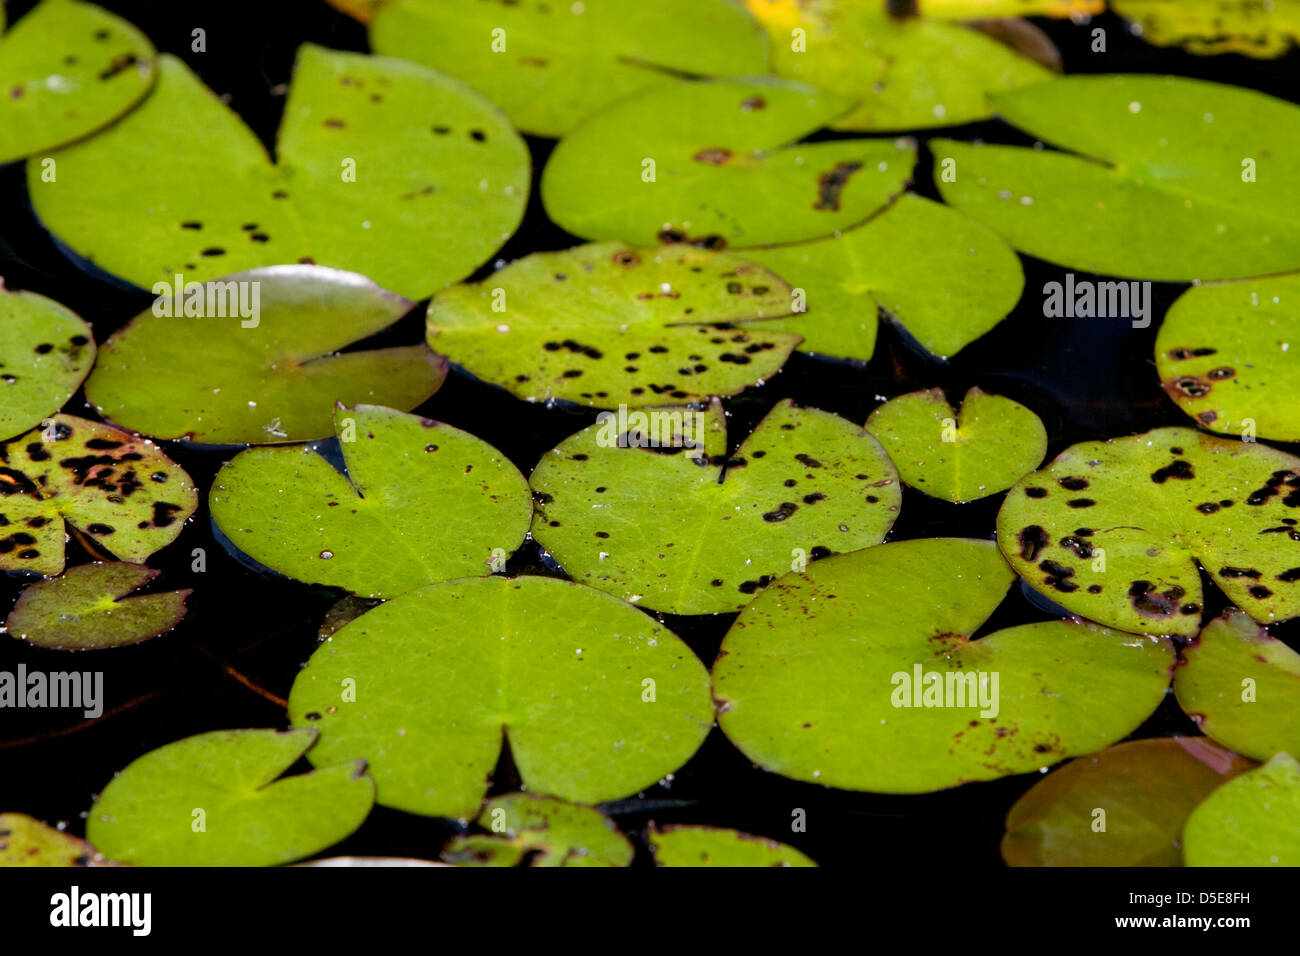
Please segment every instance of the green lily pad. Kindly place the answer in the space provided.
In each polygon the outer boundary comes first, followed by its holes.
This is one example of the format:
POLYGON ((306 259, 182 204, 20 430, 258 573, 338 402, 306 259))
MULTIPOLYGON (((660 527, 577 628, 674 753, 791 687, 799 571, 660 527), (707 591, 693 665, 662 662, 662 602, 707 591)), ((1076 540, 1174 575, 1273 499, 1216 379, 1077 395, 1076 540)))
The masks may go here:
POLYGON ((1300 359, 1290 349, 1300 345, 1300 274, 1231 284, 1196 286, 1182 295, 1168 311, 1157 337, 1155 351, 1157 370, 1167 395, 1186 413, 1207 429, 1241 438, 1260 437, 1289 442, 1300 441, 1300 417, 1294 397, 1300 392, 1300 359))
POLYGON ((1175 674, 1174 688, 1179 703, 1206 735, 1245 755, 1263 760, 1278 752, 1300 752, 1300 655, 1269 635, 1242 612, 1231 610, 1212 622, 1182 650, 1183 664, 1175 674))
POLYGON ((1188 818, 1183 836, 1185 862, 1187 866, 1300 866, 1300 763, 1286 753, 1279 753, 1262 767, 1244 774, 1212 793, 1188 818))
POLYGON ((9 437, 35 427, 49 414, 57 411, 74 393, 94 363, 96 351, 90 326, 74 313, 54 301, 31 292, 7 292, 0 281, 0 402, 0 437, 9 437))
MULTIPOLYGON (((342 348, 386 328, 411 309, 414 303, 379 288, 363 276, 317 266, 289 265, 252 270, 193 287, 180 300, 222 302, 218 296, 244 296, 253 318, 244 318, 232 307, 218 315, 157 314, 154 308, 144 311, 102 345, 97 366, 86 384, 86 395, 102 415, 129 429, 162 438, 180 438, 209 443, 268 443, 319 439, 332 435, 334 403, 370 403, 410 411, 434 393, 445 379, 447 363, 422 344, 336 354, 342 348)), ((169 297, 167 313, 178 311, 169 297)))
POLYGON ((0 447, 0 541, 0 571, 24 570, 52 576, 64 570, 65 521, 118 559, 138 564, 175 539, 197 507, 197 492, 188 475, 152 442, 105 424, 60 414, 47 419, 40 429, 14 439, 0 447))
POLYGON ((915 161, 914 142, 858 139, 802 144, 795 142, 849 110, 852 102, 791 81, 772 79, 682 81, 635 93, 589 119, 559 142, 543 172, 540 189, 547 212, 556 223, 573 234, 592 239, 619 239, 640 244, 684 240, 706 245, 750 246, 810 240, 858 224, 904 189, 915 161))
POLYGON ((87 819, 87 838, 110 858, 143 866, 269 866, 290 862, 332 846, 359 828, 374 803, 374 784, 361 760, 343 762, 301 775, 276 779, 310 749, 318 734, 310 728, 280 732, 264 729, 216 731, 184 738, 142 755, 113 777, 91 809, 87 819))
POLYGON ((745 250, 746 257, 771 269, 804 292, 805 314, 747 324, 746 329, 761 328, 802 334, 799 350, 861 361, 869 360, 874 352, 878 319, 868 299, 930 352, 946 360, 989 331, 1016 307, 1025 281, 1018 256, 995 232, 952 209, 908 192, 874 218, 835 237, 764 249, 745 250))
POLYGON ((1182 866, 1182 829, 1189 814, 1217 787, 1255 765, 1201 737, 1174 737, 1125 742, 1063 765, 1030 788, 1008 813, 1001 851, 1010 866, 1182 866))
POLYGON ((792 313, 791 289, 779 276, 742 258, 681 245, 664 248, 635 248, 619 243, 595 243, 560 252, 533 253, 477 284, 454 286, 433 297, 428 310, 428 339, 439 352, 476 375, 530 401, 561 399, 598 407, 639 406, 675 399, 697 401, 712 395, 732 395, 777 373, 799 341, 799 335, 753 328, 752 319, 792 313), (725 331, 716 324, 743 323, 725 331))
MULTIPOLYGON (((90 134, 127 112, 149 92, 155 74, 155 51, 147 37, 128 22, 96 6, 71 0, 43 0, 0 38, 0 158, 0 164, 48 150, 90 134)), ((5 24, 0 12, 0 30, 5 24)))
POLYGON ((22 813, 0 813, 0 867, 75 867, 108 865, 89 843, 22 813))
POLYGON ((905 483, 935 497, 954 502, 967 502, 1005 491, 1040 464, 1047 450, 1047 432, 1040 419, 1031 410, 1008 398, 987 394, 975 387, 968 391, 957 414, 939 388, 902 395, 874 409, 865 426, 885 447, 905 483))
POLYGON ((321 764, 364 756, 377 783, 379 804, 410 812, 466 819, 477 814, 505 739, 527 790, 586 804, 627 797, 677 769, 695 752, 713 724, 707 671, 683 641, 646 615, 618 600, 574 583, 541 577, 463 579, 422 588, 383 604, 339 630, 317 650, 295 680, 288 703, 292 723, 320 727, 321 739, 310 758, 321 764))
POLYGON ((660 829, 650 828, 648 839, 657 864, 662 867, 816 867, 816 863, 798 850, 777 841, 727 829, 702 826, 671 826, 660 829))
POLYGON ((832 554, 877 546, 892 526, 902 501, 897 472, 879 443, 867 432, 828 412, 798 407, 786 400, 779 402, 730 457, 726 456, 725 419, 719 403, 702 412, 653 410, 644 424, 612 416, 572 436, 543 457, 529 480, 538 504, 532 535, 574 579, 654 610, 688 615, 735 611, 750 601, 755 592, 794 567, 832 554), (704 447, 684 448, 684 440, 704 447))
POLYGON ((1300 615, 1300 559, 1293 540, 1300 537, 1300 459, 1260 444, 1231 441, 1184 428, 1160 428, 1144 434, 1072 445, 1043 469, 1023 478, 1008 494, 997 517, 998 540, 1007 559, 1028 584, 1071 612, 1105 625, 1139 633, 1191 636, 1199 630, 1204 604, 1198 562, 1236 605, 1262 624, 1300 615))
POLYGON ((515 793, 493 798, 487 802, 478 820, 480 826, 490 831, 489 835, 475 834, 458 837, 449 842, 441 855, 445 861, 465 866, 516 866, 527 861, 527 865, 541 867, 624 867, 631 864, 634 848, 608 818, 597 810, 549 797, 523 793, 515 793))
POLYGON ((1163 700, 1174 661, 1172 645, 1164 638, 1138 638, 1083 622, 1052 621, 1009 628, 973 641, 969 638, 994 611, 1014 578, 992 542, 951 539, 919 539, 889 544, 823 561, 776 581, 744 610, 724 639, 712 674, 721 730, 757 765, 787 777, 845 789, 895 793, 920 793, 1037 770, 1068 757, 1090 753, 1123 739, 1143 722, 1163 700))
POLYGON ((380 407, 363 405, 334 411, 347 476, 309 447, 249 449, 236 456, 216 475, 209 501, 214 522, 239 550, 273 570, 301 581, 341 587, 364 597, 389 597, 432 582, 491 573, 494 550, 508 557, 526 536, 532 507, 525 479, 503 454, 475 436, 442 423, 380 407))
POLYGON ((62 650, 87 650, 128 645, 152 638, 174 628, 184 616, 190 589, 127 597, 162 573, 140 565, 111 562, 90 564, 72 568, 56 579, 34 583, 22 593, 5 623, 7 634, 40 647, 62 650))
POLYGON ((299 52, 273 163, 256 137, 178 58, 162 56, 156 89, 141 107, 96 138, 54 153, 58 181, 44 182, 40 165, 29 162, 29 189, 37 216, 71 249, 105 270, 147 288, 180 276, 199 283, 261 266, 296 262, 336 267, 367 275, 382 287, 416 299, 469 274, 500 247, 520 222, 529 189, 529 156, 521 139, 487 100, 458 82, 409 62, 328 50, 305 43, 299 52))
POLYGON ((1271 274, 1300 267, 1300 228, 1291 212, 1300 206, 1300 185, 1283 158, 1300 151, 1300 107, 1252 90, 1184 78, 1144 75, 1070 76, 993 97, 1000 116, 1036 137, 1069 152, 935 140, 931 145, 939 170, 947 160, 954 160, 955 181, 936 176, 944 200, 993 227, 1019 250, 1068 268, 1144 280, 1208 280, 1271 274))
POLYGON ((1156 46, 1180 46, 1195 54, 1237 53, 1257 58, 1275 58, 1288 51, 1300 38, 1300 5, 1294 0, 1271 0, 1263 4, 1257 0, 1110 0, 1111 11, 1140 27, 1142 39, 1156 46))
POLYGON ((768 46, 764 34, 739 6, 726 0, 660 0, 652 5, 633 0, 610 0, 582 5, 567 2, 486 4, 476 0, 391 0, 380 7, 371 23, 370 40, 374 51, 422 63, 474 86, 501 107, 516 126, 527 133, 556 137, 566 134, 583 119, 631 93, 671 82, 677 75, 748 76, 767 72, 768 46))
POLYGON ((890 15, 887 2, 847 2, 843 0, 746 0, 747 7, 768 30, 772 41, 774 72, 856 101, 854 109, 831 123, 836 130, 896 130, 964 124, 991 116, 988 94, 1039 83, 1053 75, 1049 70, 989 36, 964 26, 920 17, 898 18, 890 15))

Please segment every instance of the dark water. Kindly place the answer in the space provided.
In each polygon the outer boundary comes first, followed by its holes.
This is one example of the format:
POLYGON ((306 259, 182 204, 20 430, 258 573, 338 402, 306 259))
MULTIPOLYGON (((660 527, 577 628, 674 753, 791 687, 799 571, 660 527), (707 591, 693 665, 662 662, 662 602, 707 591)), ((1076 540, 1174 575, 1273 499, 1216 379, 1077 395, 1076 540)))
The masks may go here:
MULTIPOLYGON (((156 589, 194 588, 188 617, 172 634, 139 646, 79 656, 41 651, 0 637, 0 669, 103 669, 106 715, 86 726, 66 712, 6 711, 0 729, 0 809, 22 811, 82 831, 84 811, 115 770, 152 748, 194 733, 221 728, 284 726, 282 699, 316 644, 315 630, 337 593, 259 574, 234 561, 216 541, 204 506, 177 541, 148 562, 163 571, 156 589), (206 572, 190 570, 194 548, 206 551, 206 572)), ((1013 315, 946 366, 916 351, 886 322, 873 360, 864 366, 796 357, 773 381, 727 402, 733 444, 783 397, 862 422, 883 397, 940 385, 955 399, 972 385, 1019 400, 1041 415, 1051 438, 1049 457, 1078 441, 1189 423, 1160 390, 1153 366, 1155 327, 1135 331, 1126 320, 1042 318, 1042 288, 1065 271, 1025 257, 1026 289, 1013 315)), ((1003 816, 1038 775, 1026 775, 935 794, 903 797, 847 793, 786 780, 756 768, 715 730, 695 758, 663 784, 612 808, 624 829, 637 832, 648 820, 728 826, 785 840, 826 865, 882 861, 904 869, 946 859, 974 866, 998 866, 1003 816), (794 809, 807 813, 807 833, 789 832, 794 809)), ((138 24, 161 50, 180 56, 270 144, 284 103, 274 88, 288 81, 294 52, 303 41, 364 52, 365 29, 317 0, 281 0, 275 3, 182 3, 106 0, 101 4, 138 24), (193 28, 207 30, 207 53, 190 53, 193 28)), ((0 273, 10 288, 33 290, 61 301, 92 322, 100 342, 152 299, 81 270, 61 253, 30 212, 21 165, 0 166, 0 273)), ((1109 15, 1088 25, 1041 22, 1062 51, 1067 72, 1161 72, 1228 82, 1296 100, 1300 54, 1262 63, 1234 55, 1204 58, 1148 47, 1109 15), (1106 28, 1109 53, 1091 54, 1091 30, 1106 28)), ((503 450, 525 474, 557 442, 595 418, 591 410, 549 409, 520 402, 494 388, 456 373, 418 412, 468 430, 503 450)), ((947 535, 990 538, 1001 495, 963 506, 939 502, 908 489, 891 540, 947 535)), ((380 809, 337 852, 435 857, 453 824, 380 809)), ((506 260, 579 242, 547 221, 534 191, 524 224, 498 256, 506 260)), ((734 614, 707 618, 663 618, 707 663, 711 662, 734 614)), ((169 447, 170 453, 204 489, 234 451, 169 447)), ((983 631, 1052 617, 1015 587, 983 631)), ((1197 733, 1170 697, 1135 736, 1197 733)), ((958 138, 1027 143, 1023 134, 991 121, 941 132, 958 138)), ((368 346, 420 341, 421 307, 368 346)), ((535 546, 528 544, 509 563, 512 573, 544 572, 535 546)), ((1184 286, 1154 285, 1157 319, 1184 286)), ((0 613, 11 605, 24 583, 0 578, 0 613)), ((915 190, 936 199, 923 149, 915 190)), ((498 768, 494 793, 518 786, 506 758, 498 768)), ((531 140, 536 172, 544 165, 550 142, 531 140)), ((1274 632, 1300 647, 1300 622, 1274 632)), ((65 411, 93 417, 79 393, 65 411)), ((1209 585, 1210 615, 1220 612, 1223 598, 1209 585)), ((69 565, 90 559, 72 543, 69 565)), ((33 4, 10 3, 11 21, 33 4)))

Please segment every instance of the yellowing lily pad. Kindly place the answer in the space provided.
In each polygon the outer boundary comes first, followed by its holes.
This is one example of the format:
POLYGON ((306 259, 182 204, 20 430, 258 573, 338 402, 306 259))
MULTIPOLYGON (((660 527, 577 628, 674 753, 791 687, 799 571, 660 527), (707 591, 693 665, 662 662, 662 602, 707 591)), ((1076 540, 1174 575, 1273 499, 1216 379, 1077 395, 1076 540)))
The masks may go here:
POLYGON ((816 863, 798 850, 777 841, 728 829, 702 826, 671 826, 660 829, 651 828, 648 837, 657 865, 663 867, 816 867, 816 863))
POLYGON ((1140 29, 1143 39, 1156 46, 1180 46, 1195 54, 1237 53, 1257 58, 1275 58, 1287 52, 1300 38, 1300 3, 1294 0, 1118 0, 1111 0, 1110 7, 1114 13, 1131 21, 1140 29))
POLYGON ((1185 862, 1187 866, 1235 867, 1240 866, 1300 866, 1300 764, 1288 754, 1279 753, 1262 767, 1244 774, 1212 793, 1189 817, 1183 835, 1185 862))
POLYGON ((7 292, 0 281, 0 437, 9 437, 35 427, 48 415, 59 410, 75 391, 94 363, 96 351, 90 326, 74 313, 52 300, 31 292, 7 292))
POLYGON ((462 866, 623 867, 630 865, 634 854, 632 845, 605 815, 594 809, 535 794, 513 793, 488 800, 477 822, 488 834, 471 834, 453 839, 443 850, 442 859, 462 866))
POLYGON ((0 867, 75 867, 108 865, 89 843, 24 814, 18 813, 0 813, 0 867))

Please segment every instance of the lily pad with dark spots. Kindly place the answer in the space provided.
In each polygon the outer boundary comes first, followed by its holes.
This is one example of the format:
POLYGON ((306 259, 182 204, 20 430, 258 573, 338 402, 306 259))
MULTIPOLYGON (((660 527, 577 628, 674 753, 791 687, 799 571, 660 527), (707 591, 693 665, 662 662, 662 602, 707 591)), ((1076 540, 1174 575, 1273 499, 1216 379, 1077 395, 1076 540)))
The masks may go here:
POLYGON ((1161 428, 1139 435, 1073 445, 1042 470, 1024 477, 1007 495, 998 516, 998 541, 1008 560, 1029 585, 1073 613, 1109 626, 1140 633, 1191 636, 1199 631, 1204 604, 1198 563, 1236 605, 1262 624, 1300 616, 1300 459, 1263 445, 1229 440, 1184 428, 1161 428))
POLYGON ((69 569, 59 577, 33 584, 22 593, 5 623, 7 634, 39 647, 61 650, 88 650, 129 645, 157 636, 175 627, 184 616, 190 589, 142 595, 128 596, 157 577, 161 572, 139 565, 112 562, 83 565, 69 569))
POLYGON ((442 423, 380 407, 361 405, 334 411, 346 476, 310 447, 250 449, 237 455, 216 475, 209 499, 214 522, 238 549, 263 565, 297 580, 341 587, 364 597, 389 597, 432 582, 489 573, 525 540, 532 508, 525 478, 499 451, 473 435, 442 423))
POLYGON ((1300 4, 1292 0, 1111 0, 1110 5, 1112 12, 1132 22, 1146 41, 1156 46, 1180 46, 1192 53, 1202 55, 1236 53, 1263 59, 1276 58, 1287 52, 1300 38, 1300 4))
POLYGON ((78 867, 111 865, 87 842, 23 813, 0 813, 0 867, 78 867))
POLYGON ((670 826, 659 829, 651 827, 647 836, 657 865, 663 867, 816 867, 816 863, 798 850, 777 841, 729 829, 704 826, 670 826))
POLYGON ((90 326, 74 313, 52 300, 31 292, 7 292, 0 280, 0 437, 9 437, 35 427, 48 415, 59 410, 75 392, 95 361, 96 350, 90 326))
POLYGON ((744 609, 724 639, 712 675, 722 732, 753 762, 784 777, 838 788, 891 793, 920 793, 1039 770, 1068 757, 1091 753, 1123 739, 1141 725, 1163 700, 1175 660, 1172 645, 1164 638, 1139 638, 1084 622, 1052 621, 1013 627, 971 640, 1004 597, 1014 577, 992 542, 945 538, 903 541, 832 558, 779 579, 744 609))
POLYGON ((1212 793, 1188 818, 1183 836, 1185 862, 1187 866, 1249 867, 1270 866, 1300 866, 1300 763, 1286 753, 1279 753, 1263 766, 1242 775, 1212 793))
POLYGON ((548 214, 559 225, 573 234, 596 240, 619 239, 639 244, 685 241, 717 248, 804 241, 828 235, 863 221, 906 187, 915 161, 915 144, 909 141, 855 139, 809 143, 797 142, 851 109, 852 102, 797 82, 773 79, 681 81, 631 95, 588 119, 558 143, 543 173, 540 190, 548 214))
POLYGON ((639 417, 612 414, 571 437, 544 456, 529 479, 538 506, 531 533, 574 579, 654 610, 685 614, 737 611, 774 578, 829 555, 879 545, 897 516, 902 496, 896 470, 877 440, 864 430, 826 411, 799 408, 787 399, 778 404, 732 454, 727 453, 725 417, 718 402, 706 410, 650 408, 639 417))
POLYGON ((632 845, 605 815, 595 809, 536 794, 512 793, 488 800, 478 819, 479 826, 489 833, 456 837, 443 849, 442 860, 464 866, 512 867, 522 865, 538 867, 624 867, 630 865, 634 854, 632 845))
POLYGON ((43 426, 0 447, 0 570, 24 570, 52 576, 64 570, 65 522, 103 550, 124 561, 139 563, 174 540, 197 507, 197 493, 189 476, 150 441, 105 424, 60 414, 47 419, 43 426))

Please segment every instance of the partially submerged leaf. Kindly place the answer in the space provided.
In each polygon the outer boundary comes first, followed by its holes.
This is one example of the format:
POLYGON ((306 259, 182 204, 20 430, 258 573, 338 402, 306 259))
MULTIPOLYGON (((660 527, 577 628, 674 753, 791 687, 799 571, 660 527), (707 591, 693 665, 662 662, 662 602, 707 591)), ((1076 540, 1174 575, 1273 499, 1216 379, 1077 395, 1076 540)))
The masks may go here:
POLYGON ((1300 866, 1300 764, 1286 753, 1279 753, 1264 766, 1246 773, 1215 791, 1192 813, 1185 826, 1183 837, 1186 866, 1300 866))
POLYGON ((612 415, 567 439, 542 458, 529 480, 538 504, 532 535, 576 580, 656 610, 690 615, 738 610, 763 586, 793 568, 829 555, 878 545, 894 522, 902 499, 896 471, 878 442, 865 431, 826 411, 799 408, 787 400, 779 402, 731 456, 726 455, 725 419, 718 403, 706 411, 651 409, 640 419, 612 415))
POLYGON ((48 415, 60 409, 76 390, 94 363, 96 351, 90 326, 74 313, 52 300, 31 292, 7 292, 0 281, 0 383, 0 438, 7 438, 36 426, 48 415))
POLYGON ((492 255, 520 223, 529 187, 529 156, 521 139, 488 101, 462 84, 410 62, 328 50, 308 44, 300 48, 273 163, 256 137, 178 58, 162 56, 156 90, 140 108, 98 137, 55 153, 58 180, 45 183, 39 163, 27 164, 32 204, 43 223, 74 251, 106 270, 148 289, 177 275, 200 282, 261 266, 283 263, 315 263, 363 273, 385 288, 416 299, 465 276, 492 255))
POLYGON ((18 813, 0 813, 0 867, 75 867, 108 865, 89 843, 24 814, 18 813))
POLYGON ((777 373, 799 341, 797 334, 756 328, 749 320, 792 313, 791 287, 773 272, 735 256, 679 245, 662 248, 636 248, 614 242, 589 244, 561 252, 535 252, 474 285, 456 285, 433 297, 428 310, 429 344, 474 375, 502 386, 530 402, 562 399, 597 407, 638 406, 672 400, 690 401, 732 395, 777 373))
POLYGON ((1237 53, 1258 58, 1276 58, 1287 52, 1300 38, 1300 3, 1294 0, 1127 0, 1110 0, 1111 12, 1134 22, 1144 40, 1156 46, 1181 46, 1195 54, 1237 53))
POLYGON ((215 477, 209 500, 214 522, 238 549, 273 570, 302 581, 341 587, 365 597, 389 597, 432 582, 492 573, 494 557, 502 561, 518 547, 527 533, 532 507, 525 478, 498 450, 470 434, 442 423, 380 407, 361 405, 335 411, 335 423, 347 472, 345 477, 311 447, 250 449, 234 457, 215 477))
POLYGON ((802 144, 796 142, 845 112, 852 102, 795 82, 771 79, 682 81, 632 95, 590 118, 559 142, 542 174, 541 189, 546 211, 557 224, 578 236, 646 244, 658 241, 687 241, 710 245, 748 246, 810 240, 859 223, 905 187, 916 159, 913 142, 858 139, 802 144))
POLYGON ((197 492, 188 475, 152 442, 105 424, 60 414, 50 417, 40 429, 14 439, 0 447, 0 537, 0 570, 25 570, 53 576, 64 569, 65 521, 94 541, 96 545, 124 561, 138 563, 174 540, 197 507, 197 492))
POLYGON ((1183 660, 1175 675, 1174 688, 1180 707, 1196 720, 1198 727, 1208 736, 1245 755, 1263 760, 1279 752, 1300 753, 1300 655, 1256 625, 1246 614, 1230 609, 1224 616, 1213 621, 1180 652, 1183 660))
POLYGON ((154 637, 175 627, 184 616, 190 589, 127 597, 162 573, 140 565, 112 562, 73 567, 57 578, 33 584, 22 593, 5 623, 5 632, 40 647, 62 650, 87 650, 128 645, 154 637))
POLYGON ((367 817, 374 801, 374 784, 361 760, 343 762, 301 775, 279 777, 312 746, 318 734, 310 728, 282 732, 258 729, 208 732, 173 742, 139 757, 113 777, 87 815, 87 835, 92 844, 113 859, 145 866, 267 866, 290 862, 329 847, 351 834, 367 817))
POLYGON ((757 765, 793 779, 846 789, 894 793, 920 793, 1037 770, 1071 756, 1090 753, 1123 739, 1145 720, 1164 698, 1175 657, 1167 639, 1138 638, 1082 622, 1052 621, 1012 627, 972 641, 970 637, 998 606, 1014 578, 992 542, 956 539, 923 539, 893 543, 824 561, 779 579, 743 610, 724 639, 712 674, 721 730, 757 765))
POLYGON ((270 443, 318 439, 332 435, 334 403, 384 405, 408 412, 435 392, 446 376, 446 362, 422 344, 337 354, 339 350, 392 324, 413 307, 411 302, 379 288, 363 276, 318 266, 286 265, 253 270, 164 295, 164 306, 145 310, 103 344, 95 370, 86 384, 86 395, 101 414, 124 427, 160 438, 183 438, 206 443, 270 443))
POLYGON ((442 860, 464 866, 514 866, 524 864, 539 867, 624 867, 630 865, 634 854, 633 847, 608 818, 597 810, 554 798, 525 793, 514 793, 490 799, 477 820, 489 834, 470 834, 453 839, 443 850, 442 860))
POLYGON ((310 758, 320 764, 365 757, 376 782, 378 803, 409 812, 466 819, 477 814, 505 740, 527 790, 586 804, 629 796, 679 768, 696 750, 713 724, 707 671, 683 641, 637 609, 589 588, 554 578, 488 578, 458 580, 412 591, 382 605, 339 630, 317 650, 295 680, 288 704, 293 724, 320 727, 321 739, 310 758))
POLYGON ((737 4, 724 0, 607 0, 583 5, 566 2, 485 4, 479 0, 390 0, 375 14, 369 35, 374 51, 419 62, 471 84, 502 108, 519 130, 543 136, 562 136, 588 116, 636 91, 672 82, 677 76, 755 76, 767 72, 768 46, 764 34, 737 4))
POLYGON ((1070 152, 933 140, 937 185, 946 201, 997 230, 1020 251, 1072 269, 1147 280, 1207 280, 1271 274, 1300 267, 1300 226, 1292 212, 1300 205, 1300 184, 1283 159, 1300 151, 1300 107, 1256 91, 1180 77, 1121 75, 1067 77, 994 97, 999 115, 1033 136, 1070 152), (956 178, 938 174, 951 159, 956 178))
POLYGON ((1003 491, 1040 464, 1047 449, 1047 433, 1039 417, 1020 403, 973 388, 966 393, 959 413, 955 413, 940 388, 916 392, 894 398, 875 409, 864 427, 885 447, 905 483, 935 497, 954 502, 967 502, 1003 491))
POLYGON ((1192 636, 1199 630, 1204 604, 1198 562, 1233 602, 1261 623, 1300 616, 1300 559, 1294 540, 1300 537, 1300 459, 1257 443, 1232 441, 1183 428, 1161 428, 1139 435, 1073 445, 1042 470, 1026 476, 1008 493, 997 518, 998 541, 1009 562, 1029 585, 1073 613, 1109 626, 1140 633, 1192 636))
POLYGON ((777 841, 729 829, 701 826, 673 826, 657 829, 652 826, 648 834, 648 840, 657 864, 662 867, 816 867, 816 863, 798 850, 777 841))
POLYGON ((1010 866, 1182 866, 1182 829, 1189 814, 1217 787, 1253 766, 1252 762, 1201 738, 1179 737, 1128 741, 1060 766, 1026 792, 1009 811, 1000 851, 1010 866))

